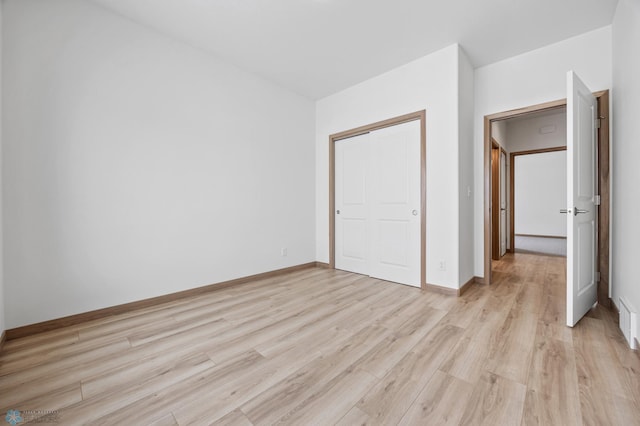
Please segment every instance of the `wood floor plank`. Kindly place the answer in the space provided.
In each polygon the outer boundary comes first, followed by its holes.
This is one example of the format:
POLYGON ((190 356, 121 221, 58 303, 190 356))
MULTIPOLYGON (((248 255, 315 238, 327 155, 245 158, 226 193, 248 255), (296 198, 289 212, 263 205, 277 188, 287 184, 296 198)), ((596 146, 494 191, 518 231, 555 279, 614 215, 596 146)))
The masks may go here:
MULTIPOLYGON (((359 368, 367 371, 376 377, 381 378, 385 375, 407 354, 411 351, 414 346, 428 334, 431 330, 442 318, 444 313, 440 311, 432 309, 430 313, 426 313, 422 316, 410 319, 404 322, 399 326, 399 330, 379 344, 366 355, 363 359, 359 360, 359 368)), ((452 326, 452 330, 456 329, 452 326)))
POLYGON ((573 329, 574 346, 579 383, 589 388, 608 389, 613 393, 623 397, 627 397, 634 394, 634 389, 624 378, 625 372, 624 368, 617 360, 615 353, 605 337, 604 326, 601 320, 585 317, 573 329))
POLYGON ((78 383, 81 379, 81 375, 70 374, 70 372, 82 370, 82 366, 89 364, 93 367, 92 358, 99 358, 117 353, 130 347, 126 339, 111 343, 102 347, 78 354, 62 360, 55 361, 50 364, 41 364, 35 367, 19 372, 0 377, 0 401, 8 405, 14 405, 23 400, 32 398, 49 393, 73 383, 78 383))
POLYGON ((178 424, 174 416, 170 413, 161 418, 148 423, 149 426, 178 426, 178 424))
POLYGON ((11 356, 12 355, 23 356, 31 351, 36 352, 59 346, 63 346, 69 343, 76 342, 79 338, 77 328, 68 327, 16 339, 5 341, 2 351, 2 358, 0 361, 4 360, 5 355, 11 356))
POLYGON ((354 406, 360 396, 370 388, 378 379, 367 372, 357 369, 348 375, 344 375, 335 385, 325 391, 306 401, 297 407, 278 421, 279 424, 288 425, 328 424, 336 424, 354 406))
POLYGON ((221 418, 209 424, 213 426, 253 426, 253 425, 244 414, 238 409, 233 411, 221 418))
POLYGON ((414 399, 420 392, 448 355, 448 351, 458 343, 463 332, 461 328, 446 324, 436 326, 403 358, 368 392, 359 401, 357 407, 368 414, 372 422, 383 424, 397 424, 411 405, 414 399))
POLYGON ((504 323, 496 336, 496 341, 490 350, 487 366, 488 370, 519 383, 526 384, 529 373, 529 368, 534 346, 534 338, 537 326, 537 317, 531 313, 513 308, 509 313, 504 323))
POLYGON ((87 424, 101 417, 105 416, 147 396, 155 393, 183 380, 213 367, 213 363, 203 354, 198 354, 181 360, 170 366, 161 373, 139 380, 127 386, 113 388, 109 391, 88 398, 65 409, 65 422, 72 424, 87 424))
POLYGON ((255 425, 267 425, 275 423, 279 418, 283 417, 305 401, 311 399, 332 383, 339 376, 354 370, 359 364, 359 360, 380 342, 384 340, 391 332, 385 328, 375 325, 370 325, 339 345, 325 348, 322 357, 315 360, 306 365, 271 388, 258 395, 243 405, 241 409, 255 425))
POLYGON ((623 423, 618 423, 618 415, 613 394, 599 388, 592 388, 580 382, 579 386, 582 420, 583 425, 587 426, 616 425, 620 425, 623 423))
POLYGON ((639 405, 637 401, 615 395, 613 397, 617 424, 623 425, 636 426, 640 426, 640 417, 638 414, 638 409, 639 405))
POLYGON ((107 426, 125 424, 137 425, 148 424, 152 424, 157 422, 161 422, 168 418, 172 414, 162 399, 155 395, 150 395, 129 405, 117 411, 112 412, 91 422, 92 425, 101 426, 107 426))
POLYGON ((9 409, 13 409, 21 411, 38 409, 36 410, 49 411, 58 410, 62 408, 67 407, 75 403, 82 401, 82 395, 80 383, 74 383, 57 389, 30 399, 21 400, 17 403, 9 400, 0 400, 0 413, 6 413, 9 409))
POLYGON ((490 342, 488 340, 471 337, 463 337, 448 355, 446 359, 440 367, 442 371, 452 376, 472 384, 475 384, 483 373, 486 366, 489 353, 490 342))
MULTIPOLYGON (((264 357, 255 351, 249 351, 223 364, 214 366, 180 381, 138 400, 132 402, 128 405, 92 421, 92 423, 108 425, 115 424, 144 424, 149 421, 159 419, 170 413, 175 415, 175 411, 189 401, 193 400, 194 396, 201 395, 210 395, 210 391, 214 393, 219 386, 232 382, 239 376, 246 374, 246 370, 264 361, 264 357)), ((229 412, 234 410, 230 408, 229 412)))
POLYGON ((295 315, 295 319, 300 321, 293 321, 291 316, 286 317, 279 321, 271 323, 263 327, 249 333, 243 334, 231 340, 227 340, 221 339, 215 349, 206 352, 214 362, 219 363, 231 358, 237 354, 256 347, 266 342, 275 340, 284 335, 292 333, 304 326, 313 324, 316 321, 326 320, 330 318, 334 315, 342 311, 342 305, 322 305, 299 313, 295 315))
POLYGON ((470 326, 475 320, 478 314, 481 310, 485 302, 486 293, 480 287, 473 287, 462 296, 456 300, 456 304, 449 309, 444 319, 446 323, 463 328, 470 326))
MULTIPOLYGON (((101 339, 81 340, 61 346, 54 347, 47 350, 39 351, 32 351, 24 356, 20 357, 15 357, 4 362, 0 368, 0 376, 7 375, 15 372, 33 368, 44 363, 50 364, 57 361, 63 364, 69 359, 78 355, 88 353, 93 350, 103 351, 107 347, 113 346, 110 343, 121 344, 125 348, 126 333, 116 333, 101 339)), ((146 328, 151 327, 147 323, 146 328)))
POLYGON ((566 342, 548 337, 546 328, 538 327, 535 341, 535 346, 530 368, 527 394, 525 404, 524 424, 533 425, 561 424, 566 425, 581 425, 582 419, 575 356, 572 345, 566 342))
POLYGON ((358 425, 362 426, 370 424, 369 416, 361 410, 354 406, 345 416, 336 423, 336 426, 353 426, 358 425))
POLYGON ((498 425, 519 425, 521 421, 523 411, 526 392, 526 386, 522 384, 504 378, 496 374, 489 372, 485 372, 481 377, 475 387, 469 400, 459 425, 485 425, 489 426, 498 425))
POLYGON ((547 339, 541 332, 536 335, 535 347, 529 372, 528 389, 535 391, 536 401, 543 400, 540 395, 548 396, 550 401, 562 401, 562 403, 555 406, 553 411, 557 416, 557 420, 565 424, 576 424, 581 416, 577 372, 574 352, 572 347, 566 343, 555 339, 547 339))
POLYGON ((117 368, 112 369, 99 375, 90 377, 82 381, 82 392, 84 399, 96 397, 102 394, 108 393, 137 386, 141 383, 144 383, 157 377, 162 377, 165 379, 170 374, 180 370, 185 365, 189 366, 194 363, 189 360, 202 361, 195 363, 195 367, 203 366, 203 370, 215 365, 204 353, 162 352, 133 363, 129 363, 117 368))
POLYGON ((561 398, 556 395, 545 394, 534 389, 528 389, 525 402, 524 412, 522 425, 531 426, 562 425, 574 425, 578 426, 582 425, 582 418, 580 410, 580 399, 578 394, 565 396, 569 398, 575 398, 578 403, 578 409, 577 416, 572 408, 567 409, 564 403, 564 396, 561 398))
POLYGON ((441 425, 458 425, 470 398, 473 388, 471 384, 456 378, 440 371, 436 371, 432 377, 401 419, 399 425, 424 425, 428 424, 441 425))
POLYGON ((319 357, 319 353, 308 350, 304 347, 296 347, 286 352, 270 358, 264 357, 243 371, 235 374, 233 379, 224 383, 218 382, 214 395, 208 394, 193 394, 189 400, 172 410, 178 422, 182 424, 189 424, 204 423, 212 421, 217 421, 254 397, 278 383, 306 364, 319 357))
POLYGON ((528 277, 526 282, 521 287, 517 293, 515 300, 515 308, 521 310, 527 311, 539 316, 539 315, 543 309, 544 295, 544 288, 543 284, 544 280, 544 274, 538 283, 528 277))
POLYGON ((553 323, 549 323, 539 320, 537 327, 537 333, 545 338, 559 340, 564 342, 570 346, 573 346, 572 329, 563 324, 553 323))
POLYGON ((444 372, 470 383, 475 384, 486 367, 491 348, 497 346, 502 336, 500 332, 502 326, 505 322, 510 311, 515 302, 515 295, 509 295, 505 297, 498 297, 490 295, 486 298, 486 302, 473 323, 465 329, 464 335, 460 342, 449 355, 446 360, 440 368, 444 372))

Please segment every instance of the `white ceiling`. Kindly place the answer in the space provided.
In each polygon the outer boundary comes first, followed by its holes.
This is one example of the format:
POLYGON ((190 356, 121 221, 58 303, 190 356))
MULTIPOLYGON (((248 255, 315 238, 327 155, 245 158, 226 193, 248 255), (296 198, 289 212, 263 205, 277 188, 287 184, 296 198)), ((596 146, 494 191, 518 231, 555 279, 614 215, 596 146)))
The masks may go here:
POLYGON ((547 45, 610 24, 618 0, 91 0, 122 15, 196 47, 215 54, 230 62, 312 99, 321 98, 455 43, 460 43, 475 67, 484 65, 547 45))

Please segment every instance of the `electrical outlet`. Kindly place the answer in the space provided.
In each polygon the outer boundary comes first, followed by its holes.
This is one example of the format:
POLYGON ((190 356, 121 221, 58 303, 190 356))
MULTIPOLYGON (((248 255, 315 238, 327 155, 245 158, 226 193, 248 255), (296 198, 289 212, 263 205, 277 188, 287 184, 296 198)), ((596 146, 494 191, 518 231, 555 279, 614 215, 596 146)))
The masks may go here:
POLYGON ((441 271, 445 271, 446 269, 446 262, 444 260, 440 260, 439 263, 439 270, 441 271))
POLYGON ((281 255, 282 257, 286 257, 287 255, 287 248, 281 248, 281 255))

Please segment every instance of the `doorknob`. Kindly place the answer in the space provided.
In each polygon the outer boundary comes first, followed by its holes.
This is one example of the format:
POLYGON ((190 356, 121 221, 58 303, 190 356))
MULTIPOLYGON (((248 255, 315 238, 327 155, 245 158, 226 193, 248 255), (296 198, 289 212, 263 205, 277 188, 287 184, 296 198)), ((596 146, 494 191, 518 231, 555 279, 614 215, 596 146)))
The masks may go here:
POLYGON ((340 210, 337 210, 336 213, 337 214, 339 215, 340 214, 340 210))
POLYGON ((413 216, 417 216, 418 213, 417 210, 413 209, 415 210, 412 210, 412 214, 413 216))
POLYGON ((575 216, 578 214, 582 214, 589 213, 589 210, 583 210, 579 209, 576 207, 573 208, 575 209, 562 209, 561 208, 560 213, 569 213, 569 214, 573 212, 574 216, 575 216))

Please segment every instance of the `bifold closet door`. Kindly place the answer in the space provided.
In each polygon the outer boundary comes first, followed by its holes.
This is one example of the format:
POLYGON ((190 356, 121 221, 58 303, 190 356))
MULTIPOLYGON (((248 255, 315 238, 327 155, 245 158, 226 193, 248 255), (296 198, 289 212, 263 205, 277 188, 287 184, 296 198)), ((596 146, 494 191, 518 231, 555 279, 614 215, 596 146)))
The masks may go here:
POLYGON ((336 142, 335 150, 336 252, 336 268, 364 274, 385 280, 420 287, 420 228, 421 224, 420 169, 420 121, 412 121, 336 142))

